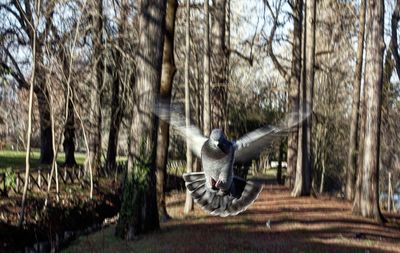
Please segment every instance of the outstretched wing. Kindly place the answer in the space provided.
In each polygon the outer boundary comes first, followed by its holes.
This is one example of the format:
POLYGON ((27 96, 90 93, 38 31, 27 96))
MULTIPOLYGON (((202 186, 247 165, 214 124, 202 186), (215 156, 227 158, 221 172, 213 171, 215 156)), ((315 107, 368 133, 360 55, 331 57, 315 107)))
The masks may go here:
POLYGON ((201 149, 203 145, 207 140, 207 138, 203 136, 199 128, 192 124, 187 127, 185 122, 185 118, 179 110, 177 106, 170 106, 163 103, 159 103, 156 107, 155 112, 158 117, 163 120, 169 123, 177 132, 181 136, 186 140, 187 138, 189 141, 189 146, 192 151, 197 157, 201 158, 201 149))
POLYGON ((235 162, 245 163, 246 162, 257 157, 260 153, 268 147, 276 140, 287 135, 290 131, 297 131, 298 124, 308 117, 309 113, 302 113, 300 116, 299 113, 291 113, 277 126, 268 125, 260 128, 246 134, 239 139, 235 142, 234 146, 236 150, 235 155, 235 162))

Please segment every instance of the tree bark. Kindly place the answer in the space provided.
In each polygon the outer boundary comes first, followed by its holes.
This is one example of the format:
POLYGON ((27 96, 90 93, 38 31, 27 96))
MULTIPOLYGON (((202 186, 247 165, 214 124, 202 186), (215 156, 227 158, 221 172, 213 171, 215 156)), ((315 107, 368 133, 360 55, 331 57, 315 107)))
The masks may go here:
POLYGON ((357 53, 355 73, 354 77, 353 86, 353 96, 351 120, 350 131, 349 150, 348 155, 346 178, 346 194, 345 196, 347 200, 353 200, 355 192, 356 172, 357 165, 358 145, 359 147, 358 138, 358 132, 361 90, 361 80, 363 60, 364 40, 365 26, 366 4, 366 0, 362 0, 361 2, 359 18, 359 25, 358 38, 357 53))
POLYGON ((299 130, 297 165, 296 170, 296 177, 293 191, 292 192, 292 196, 302 196, 309 195, 311 191, 312 154, 311 143, 312 115, 313 96, 314 78, 315 52, 315 28, 316 6, 316 0, 307 0, 305 13, 306 19, 306 28, 304 34, 304 45, 306 49, 303 52, 305 58, 303 62, 303 76, 300 89, 300 115, 304 116, 306 114, 310 113, 309 117, 303 121, 299 130))
POLYGON ((384 37, 384 1, 380 0, 376 1, 370 0, 368 6, 368 14, 367 25, 369 32, 367 37, 366 66, 366 77, 365 81, 366 91, 365 97, 366 107, 365 132, 364 142, 363 167, 360 201, 361 216, 365 217, 372 218, 378 222, 382 222, 383 218, 380 212, 379 203, 379 162, 381 113, 383 73, 384 37))
MULTIPOLYGON (((176 69, 173 51, 174 47, 175 21, 178 4, 177 0, 168 0, 167 2, 166 17, 163 52, 163 60, 160 91, 160 97, 164 103, 170 103, 174 75, 176 74, 176 69)), ((157 152, 156 162, 157 192, 158 209, 160 221, 168 220, 170 217, 167 212, 165 198, 165 184, 167 173, 167 162, 169 142, 169 126, 168 122, 160 120, 158 127, 157 152)))
POLYGON ((159 220, 157 207, 155 165, 157 132, 156 118, 152 112, 160 89, 164 37, 158 35, 163 34, 164 28, 166 5, 166 1, 160 0, 143 0, 140 2, 139 15, 139 44, 136 57, 137 61, 136 78, 136 83, 134 87, 135 101, 132 117, 132 122, 130 132, 130 141, 128 159, 128 167, 124 190, 123 200, 119 219, 116 230, 116 234, 121 237, 130 240, 134 238, 137 234, 153 231, 159 229, 159 220))
POLYGON ((209 5, 208 0, 204 0, 204 7, 205 18, 204 29, 205 33, 204 40, 204 73, 203 75, 204 79, 203 90, 204 88, 203 101, 203 131, 204 135, 208 137, 211 132, 211 115, 210 92, 210 35, 209 12, 209 5))
MULTIPOLYGON (((294 0, 292 3, 293 7, 292 14, 294 27, 293 28, 293 37, 292 56, 291 75, 290 79, 289 88, 288 111, 293 113, 299 111, 299 93, 301 77, 301 73, 302 37, 303 4, 303 0, 294 0)), ((295 173, 296 169, 297 160, 298 138, 298 130, 296 126, 295 131, 290 132, 288 136, 287 171, 287 177, 286 186, 291 187, 293 186, 295 173)))
POLYGON ((226 0, 215 0, 213 8, 212 39, 213 38, 211 51, 213 56, 212 67, 211 109, 212 111, 212 127, 224 129, 224 122, 226 119, 226 114, 227 84, 226 77, 227 51, 225 43, 226 19, 226 0))
MULTIPOLYGON (((185 117, 186 127, 190 127, 190 97, 189 93, 190 91, 189 82, 189 78, 190 46, 190 0, 186 0, 186 31, 185 38, 186 44, 185 48, 186 53, 185 64, 185 117)), ((193 170, 193 159, 190 147, 191 143, 190 143, 189 139, 186 139, 186 172, 190 174, 193 170)), ((186 190, 186 197, 184 209, 184 213, 187 214, 193 210, 193 200, 189 191, 190 190, 186 190)))

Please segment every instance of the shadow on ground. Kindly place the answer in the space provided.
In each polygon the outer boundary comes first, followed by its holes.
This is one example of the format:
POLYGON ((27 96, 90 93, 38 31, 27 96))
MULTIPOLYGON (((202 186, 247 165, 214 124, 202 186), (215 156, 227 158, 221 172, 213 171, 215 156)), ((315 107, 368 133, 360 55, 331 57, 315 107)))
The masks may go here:
MULTIPOLYGON (((384 226, 377 224, 370 220, 351 215, 351 203, 327 196, 320 195, 315 198, 292 198, 287 188, 273 184, 271 180, 256 179, 265 184, 263 191, 258 200, 245 212, 237 216, 224 218, 209 216, 196 207, 193 213, 189 216, 183 216, 184 193, 176 193, 169 196, 167 202, 169 212, 174 219, 162 224, 161 231, 143 236, 132 242, 127 242, 113 237, 113 227, 109 228, 95 235, 83 238, 65 252, 81 252, 85 251, 104 252, 400 252, 400 232, 399 223, 392 223, 384 226)), ((398 215, 390 218, 398 220, 398 215)))

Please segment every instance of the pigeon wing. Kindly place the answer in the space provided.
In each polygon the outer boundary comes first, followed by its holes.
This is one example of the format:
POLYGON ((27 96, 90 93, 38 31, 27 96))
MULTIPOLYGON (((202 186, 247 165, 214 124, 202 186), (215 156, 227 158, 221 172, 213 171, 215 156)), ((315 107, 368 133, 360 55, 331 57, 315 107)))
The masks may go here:
POLYGON ((248 161, 257 157, 262 151, 271 146, 272 143, 282 137, 285 137, 289 132, 293 131, 297 131, 297 127, 309 114, 290 113, 281 123, 277 126, 268 125, 257 129, 253 131, 246 134, 239 139, 235 142, 234 147, 236 149, 235 156, 235 162, 244 163, 248 161))
POLYGON ((171 107, 168 105, 161 103, 157 105, 155 112, 160 119, 165 121, 169 123, 176 131, 179 135, 183 137, 184 139, 189 141, 189 146, 192 151, 197 157, 201 158, 201 151, 202 147, 207 140, 207 138, 203 136, 199 128, 192 124, 186 127, 185 117, 179 111, 175 105, 175 107, 171 107))

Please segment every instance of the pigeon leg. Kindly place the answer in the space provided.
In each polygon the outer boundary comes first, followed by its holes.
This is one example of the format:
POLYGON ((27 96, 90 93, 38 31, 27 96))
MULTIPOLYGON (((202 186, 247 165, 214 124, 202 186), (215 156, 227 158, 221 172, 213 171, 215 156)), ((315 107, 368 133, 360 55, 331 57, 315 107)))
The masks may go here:
POLYGON ((218 190, 218 188, 216 186, 216 182, 211 176, 205 175, 206 179, 206 187, 209 189, 214 190, 218 190))

